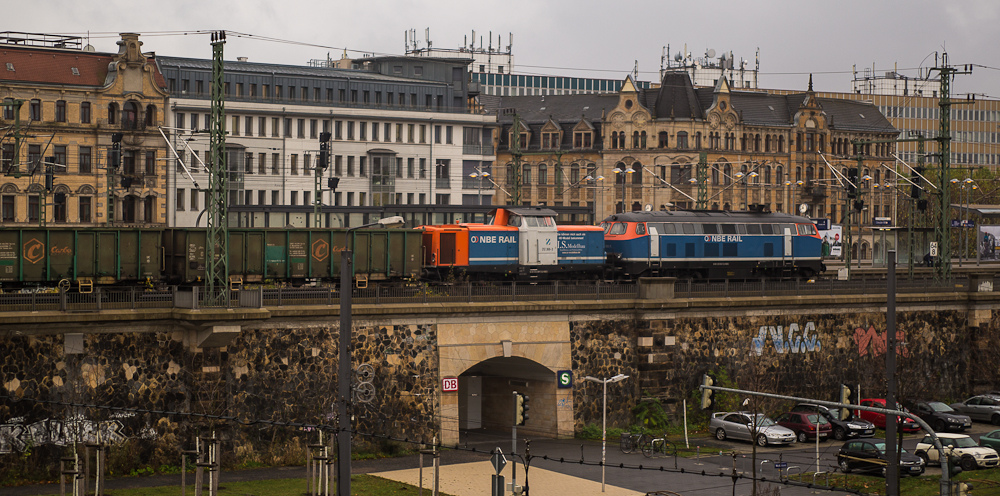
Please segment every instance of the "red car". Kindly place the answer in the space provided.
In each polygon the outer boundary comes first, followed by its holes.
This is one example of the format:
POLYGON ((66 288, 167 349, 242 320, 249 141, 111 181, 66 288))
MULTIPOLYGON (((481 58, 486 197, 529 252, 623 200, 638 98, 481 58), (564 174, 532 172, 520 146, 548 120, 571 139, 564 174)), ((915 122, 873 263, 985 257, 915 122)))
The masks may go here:
POLYGON ((817 413, 801 412, 788 412, 777 417, 776 423, 789 429, 795 432, 797 437, 798 442, 803 443, 810 439, 816 439, 817 431, 821 442, 830 436, 832 429, 830 422, 824 417, 817 413))
MULTIPOLYGON (((855 413, 861 418, 869 421, 879 428, 885 429, 886 425, 884 414, 860 410, 855 413)), ((911 433, 918 432, 922 429, 916 422, 909 418, 903 418, 900 427, 902 431, 911 433)), ((861 400, 860 405, 877 408, 886 408, 886 403, 884 398, 870 398, 861 400)), ((897 403, 896 410, 900 410, 909 413, 909 411, 897 403)))

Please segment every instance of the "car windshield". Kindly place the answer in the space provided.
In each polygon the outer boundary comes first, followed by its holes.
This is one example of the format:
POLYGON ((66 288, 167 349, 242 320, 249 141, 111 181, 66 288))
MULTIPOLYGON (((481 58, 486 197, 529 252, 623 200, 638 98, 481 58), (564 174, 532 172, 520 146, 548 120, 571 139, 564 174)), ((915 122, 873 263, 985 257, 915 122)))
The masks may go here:
POLYGON ((810 423, 822 425, 829 424, 825 417, 815 414, 811 414, 806 417, 810 423))
POLYGON ((765 427, 775 425, 775 422, 771 419, 762 414, 756 414, 756 425, 759 427, 765 427))
POLYGON ((939 402, 930 402, 928 404, 933 411, 938 412, 950 412, 955 411, 951 407, 946 404, 939 402))
POLYGON ((967 437, 958 438, 954 439, 954 445, 959 448, 969 448, 978 446, 976 442, 970 437, 966 436, 967 437))
MULTIPOLYGON (((883 442, 879 443, 874 444, 879 451, 879 452, 883 454, 883 456, 886 452, 886 444, 883 442)), ((904 449, 900 449, 901 453, 906 453, 908 452, 904 449)))

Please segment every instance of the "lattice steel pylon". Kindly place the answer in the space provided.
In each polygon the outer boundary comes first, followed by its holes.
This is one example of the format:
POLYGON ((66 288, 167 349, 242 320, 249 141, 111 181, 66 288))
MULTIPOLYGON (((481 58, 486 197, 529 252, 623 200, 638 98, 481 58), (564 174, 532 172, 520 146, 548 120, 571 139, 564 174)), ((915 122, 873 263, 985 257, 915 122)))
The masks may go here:
POLYGON ((938 71, 940 75, 940 97, 939 101, 940 115, 940 126, 938 135, 936 139, 939 143, 938 152, 940 163, 939 190, 939 221, 935 227, 935 236, 938 243, 939 256, 935 271, 936 278, 943 280, 951 279, 951 219, 950 192, 950 110, 953 103, 950 97, 950 84, 953 77, 957 74, 971 74, 972 69, 971 65, 966 65, 962 71, 948 65, 948 56, 946 52, 942 54, 941 65, 930 69, 932 71, 938 71))
POLYGON ((210 86, 211 98, 209 179, 208 212, 208 227, 206 243, 206 256, 205 279, 206 301, 216 304, 228 303, 228 173, 225 137, 224 74, 223 47, 225 43, 225 31, 212 32, 212 78, 210 86))
POLYGON ((708 175, 707 152, 701 152, 699 158, 696 171, 696 178, 698 187, 696 208, 699 210, 707 210, 708 206, 708 175))

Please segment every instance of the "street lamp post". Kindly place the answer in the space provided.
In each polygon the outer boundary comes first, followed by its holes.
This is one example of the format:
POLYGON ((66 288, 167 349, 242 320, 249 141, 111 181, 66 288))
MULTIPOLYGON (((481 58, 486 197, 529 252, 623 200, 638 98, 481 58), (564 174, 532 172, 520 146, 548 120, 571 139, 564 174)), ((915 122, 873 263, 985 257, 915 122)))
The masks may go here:
POLYGON ((353 250, 347 248, 352 231, 363 228, 377 226, 387 228, 401 226, 404 222, 401 216, 394 216, 381 219, 379 221, 347 229, 345 233, 345 248, 341 252, 340 299, 340 329, 338 357, 338 403, 337 426, 337 495, 342 496, 350 496, 351 452, 351 425, 348 408, 351 397, 350 385, 351 367, 351 357, 350 350, 353 332, 352 325, 352 300, 353 250))
POLYGON ((482 188, 483 178, 489 178, 491 174, 488 172, 480 169, 476 169, 476 171, 469 174, 469 178, 478 179, 477 185, 478 205, 481 206, 483 205, 482 188))
POLYGON ((602 456, 601 460, 602 474, 602 492, 605 492, 605 476, 606 454, 606 436, 607 384, 620 382, 630 376, 621 374, 605 379, 599 379, 588 375, 584 379, 588 381, 599 383, 603 385, 602 441, 602 456))
POLYGON ((626 204, 625 200, 627 179, 627 174, 631 174, 635 172, 633 168, 629 166, 624 169, 617 167, 611 171, 616 174, 626 174, 623 176, 621 176, 622 192, 621 201, 621 213, 626 213, 626 204))

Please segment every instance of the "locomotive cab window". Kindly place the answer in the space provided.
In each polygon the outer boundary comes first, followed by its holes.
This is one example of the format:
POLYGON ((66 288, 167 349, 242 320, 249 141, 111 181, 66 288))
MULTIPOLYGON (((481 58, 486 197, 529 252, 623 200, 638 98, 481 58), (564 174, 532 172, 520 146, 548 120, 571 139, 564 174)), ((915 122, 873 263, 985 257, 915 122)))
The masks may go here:
POLYGON ((721 230, 722 234, 733 235, 737 234, 737 228, 736 224, 721 224, 721 230))
POLYGON ((719 234, 718 224, 702 224, 702 227, 704 234, 719 234))
POLYGON ((627 233, 627 225, 622 222, 615 222, 611 227, 608 232, 609 235, 621 235, 627 233))
POLYGON ((511 216, 509 220, 508 221, 508 226, 515 227, 520 227, 522 224, 522 220, 521 216, 514 215, 516 216, 511 216))
POLYGON ((638 235, 645 235, 646 233, 646 227, 645 223, 639 222, 636 223, 635 233, 638 235))
POLYGON ((801 235, 812 236, 816 236, 817 232, 814 225, 810 224, 798 224, 798 233, 801 235))
POLYGON ((774 234, 771 224, 760 224, 761 234, 767 235, 771 235, 774 234))
POLYGON ((759 224, 749 224, 745 226, 746 228, 746 233, 752 235, 757 235, 761 234, 761 225, 759 224))

